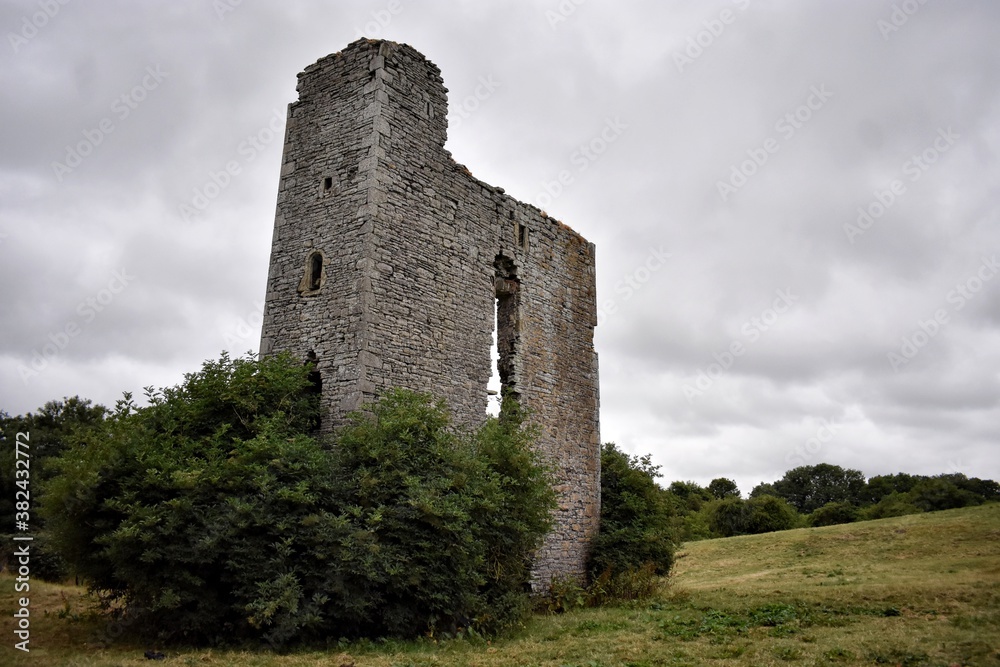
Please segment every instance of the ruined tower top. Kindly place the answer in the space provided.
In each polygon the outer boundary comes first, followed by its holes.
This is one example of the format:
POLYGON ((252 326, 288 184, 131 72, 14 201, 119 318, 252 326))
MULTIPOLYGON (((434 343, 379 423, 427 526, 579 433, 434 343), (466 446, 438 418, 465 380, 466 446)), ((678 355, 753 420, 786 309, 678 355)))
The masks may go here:
POLYGON ((409 121, 416 123, 422 142, 443 147, 446 139, 447 121, 447 92, 439 68, 410 46, 389 41, 360 39, 341 51, 322 58, 299 74, 297 88, 300 102, 319 102, 332 85, 338 87, 360 85, 362 94, 370 97, 370 106, 366 108, 366 118, 377 116, 381 105, 390 103, 388 95, 390 89, 409 94, 392 100, 409 114, 409 121), (364 54, 367 66, 359 71, 344 68, 360 54, 364 54))
POLYGON ((444 149, 447 130, 447 91, 437 67, 408 45, 362 39, 316 62, 299 75, 298 100, 290 104, 278 196, 260 353, 286 350, 315 365, 314 377, 324 411, 323 428, 328 430, 346 414, 393 386, 424 391, 446 401, 457 423, 473 426, 485 419, 491 340, 495 327, 500 357, 498 368, 503 388, 519 397, 542 430, 537 446, 558 471, 560 502, 556 528, 539 555, 535 573, 541 582, 556 574, 580 574, 599 517, 599 450, 597 361, 593 346, 596 306, 594 246, 570 228, 475 178, 444 149))

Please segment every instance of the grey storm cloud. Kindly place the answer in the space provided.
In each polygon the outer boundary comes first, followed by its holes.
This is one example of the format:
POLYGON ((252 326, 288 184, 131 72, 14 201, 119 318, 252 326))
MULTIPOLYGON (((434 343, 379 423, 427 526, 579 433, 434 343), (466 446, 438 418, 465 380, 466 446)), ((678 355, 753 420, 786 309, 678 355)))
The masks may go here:
POLYGON ((300 70, 361 36, 408 42, 441 68, 450 100, 448 149, 478 177, 544 209, 597 243, 600 322, 596 334, 601 361, 602 436, 637 454, 651 453, 668 480, 734 477, 744 492, 796 465, 829 462, 872 473, 959 473, 1000 479, 1000 279, 995 264, 1000 251, 1000 6, 993 2, 721 0, 705 3, 610 3, 552 0, 511 4, 462 2, 242 2, 102 3, 26 0, 0 6, 0 86, 5 91, 0 126, 0 408, 14 414, 75 393, 110 405, 125 391, 174 383, 225 348, 236 355, 257 348, 286 110, 300 70))

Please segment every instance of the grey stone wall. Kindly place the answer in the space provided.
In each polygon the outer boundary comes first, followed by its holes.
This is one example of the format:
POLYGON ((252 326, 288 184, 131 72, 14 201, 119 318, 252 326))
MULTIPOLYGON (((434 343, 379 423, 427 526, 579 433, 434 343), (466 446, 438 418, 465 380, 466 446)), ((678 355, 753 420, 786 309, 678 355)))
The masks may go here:
POLYGON ((409 46, 385 41, 360 40, 310 66, 299 75, 299 99, 289 106, 261 343, 261 355, 285 349, 305 360, 314 354, 322 382, 325 429, 331 428, 348 412, 393 386, 428 392, 446 400, 457 422, 474 427, 485 418, 494 314, 498 313, 501 380, 531 412, 542 433, 537 445, 558 470, 560 502, 556 526, 536 559, 536 585, 556 575, 582 575, 588 543, 598 528, 600 462, 598 372, 592 337, 596 322, 595 247, 564 224, 478 180, 445 150, 447 94, 438 68, 409 46))

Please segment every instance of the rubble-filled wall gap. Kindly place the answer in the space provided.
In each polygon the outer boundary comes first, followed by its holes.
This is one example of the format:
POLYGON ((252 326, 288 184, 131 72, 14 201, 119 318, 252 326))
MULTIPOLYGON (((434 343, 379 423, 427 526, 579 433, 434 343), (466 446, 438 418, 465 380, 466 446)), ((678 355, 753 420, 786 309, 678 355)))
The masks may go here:
POLYGON ((509 396, 516 399, 519 397, 515 362, 518 351, 519 338, 518 314, 520 298, 520 283, 513 260, 502 255, 497 255, 494 265, 496 271, 495 281, 497 333, 498 369, 502 397, 509 396))

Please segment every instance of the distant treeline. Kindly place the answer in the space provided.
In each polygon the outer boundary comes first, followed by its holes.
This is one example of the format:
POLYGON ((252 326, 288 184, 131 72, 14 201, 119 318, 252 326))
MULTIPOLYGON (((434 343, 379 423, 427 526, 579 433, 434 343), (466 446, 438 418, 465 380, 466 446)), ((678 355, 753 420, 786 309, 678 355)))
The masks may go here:
POLYGON ((1000 484, 958 473, 929 476, 902 473, 875 476, 867 479, 861 471, 824 463, 791 469, 777 482, 758 484, 744 500, 735 482, 727 478, 716 478, 705 488, 693 482, 675 481, 663 491, 674 512, 674 531, 678 542, 759 533, 809 526, 822 526, 972 506, 1000 500, 1000 484))

